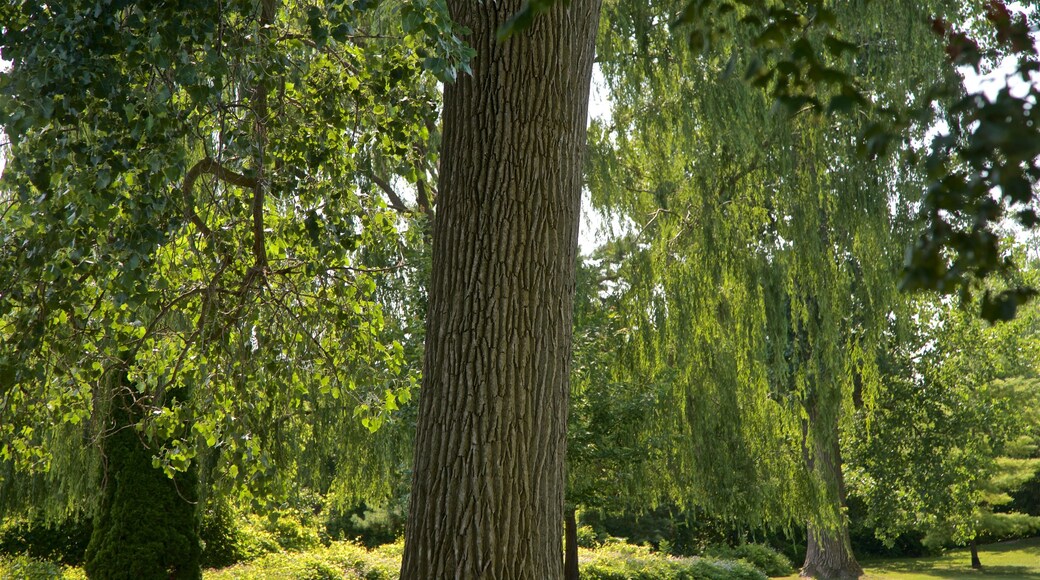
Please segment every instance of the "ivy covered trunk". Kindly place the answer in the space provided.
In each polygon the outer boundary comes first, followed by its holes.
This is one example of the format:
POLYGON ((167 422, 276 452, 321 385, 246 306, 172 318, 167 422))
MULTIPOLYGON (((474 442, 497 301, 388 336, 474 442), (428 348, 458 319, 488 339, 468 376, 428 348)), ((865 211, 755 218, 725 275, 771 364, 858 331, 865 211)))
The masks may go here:
MULTIPOLYGON (((852 580, 860 578, 863 572, 853 553, 845 511, 846 493, 843 474, 839 440, 838 421, 836 410, 832 410, 826 426, 822 428, 823 432, 811 445, 813 454, 808 457, 808 467, 815 471, 823 485, 827 486, 827 496, 835 502, 833 518, 820 518, 816 521, 810 521, 808 526, 806 558, 801 573, 802 577, 826 580, 852 580), (829 519, 834 521, 820 521, 829 519)), ((810 411, 811 420, 818 420, 815 405, 810 411)), ((807 455, 809 451, 803 448, 807 455)))
POLYGON ((201 578, 200 559, 201 551, 196 514, 197 484, 197 471, 194 467, 172 479, 152 465, 153 451, 147 448, 135 426, 139 418, 128 391, 124 375, 123 383, 115 398, 111 415, 112 430, 103 443, 105 470, 103 495, 86 555, 85 569, 89 578, 111 580, 192 580, 201 578))
POLYGON ((423 379, 416 437, 413 483, 402 568, 402 579, 555 579, 563 576, 561 525, 564 515, 564 458, 574 284, 588 100, 599 0, 560 1, 528 27, 503 42, 496 38, 497 29, 524 6, 523 0, 492 2, 449 0, 452 19, 473 31, 467 40, 476 51, 471 72, 445 87, 442 162, 436 212, 423 379))

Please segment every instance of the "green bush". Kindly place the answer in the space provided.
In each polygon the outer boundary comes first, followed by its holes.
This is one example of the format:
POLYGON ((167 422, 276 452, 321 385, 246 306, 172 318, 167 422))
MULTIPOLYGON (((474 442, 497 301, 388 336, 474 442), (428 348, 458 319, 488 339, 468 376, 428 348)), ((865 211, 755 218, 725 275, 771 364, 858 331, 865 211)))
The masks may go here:
POLYGON ((262 524, 263 529, 270 533, 281 548, 288 551, 302 551, 314 548, 321 544, 318 532, 314 526, 310 524, 302 514, 295 510, 283 510, 271 513, 267 518, 260 518, 266 523, 262 524))
MULTIPOLYGON (((220 498, 214 498, 208 504, 203 512, 200 530, 200 538, 203 544, 201 563, 204 568, 216 568, 229 566, 248 559, 251 554, 247 548, 248 542, 238 524, 238 516, 235 510, 227 500, 220 498)), ((264 552, 256 552, 251 555, 257 555, 264 552)))
POLYGON ((282 552, 267 554, 253 561, 221 570, 207 571, 206 580, 296 580, 319 580, 347 578, 370 580, 392 580, 397 578, 402 547, 398 544, 371 550, 352 542, 334 542, 327 547, 320 547, 307 552, 293 553, 282 552))
POLYGON ((16 580, 40 580, 61 579, 63 575, 60 566, 52 562, 36 559, 26 555, 19 555, 0 560, 0 578, 16 580))
POLYGON ((749 563, 739 560, 721 560, 701 558, 693 558, 688 575, 676 576, 677 579, 704 580, 766 580, 767 576, 749 563))
POLYGON ((26 554, 7 556, 0 556, 0 578, 7 580, 86 580, 86 576, 81 568, 63 567, 56 563, 32 557, 26 554))
POLYGON ((793 573, 793 566, 786 556, 767 546, 759 544, 749 543, 735 547, 721 546, 714 547, 706 551, 708 555, 718 558, 733 560, 741 559, 746 561, 762 572, 771 577, 787 576, 793 573))
POLYGON ((750 564, 737 560, 722 560, 696 557, 684 558, 669 556, 651 552, 650 548, 617 542, 609 542, 597 550, 581 550, 581 577, 590 580, 765 580, 766 576, 750 564))
POLYGON ((266 554, 283 551, 298 552, 312 549, 321 545, 318 533, 314 527, 307 525, 299 514, 292 510, 280 510, 265 516, 254 514, 239 514, 237 518, 237 528, 234 532, 234 540, 233 553, 239 562, 253 560, 266 554))
POLYGON ((335 540, 354 540, 369 548, 395 542, 403 536, 407 514, 407 507, 403 501, 393 501, 383 504, 370 505, 362 503, 352 509, 344 511, 333 509, 328 513, 323 531, 327 538, 335 540))
POLYGON ((587 525, 577 526, 576 533, 578 546, 583 548, 592 549, 597 548, 602 545, 603 541, 602 540, 593 527, 587 525))
POLYGON ((26 554, 34 559, 45 560, 70 565, 80 565, 83 561, 86 548, 93 528, 89 519, 70 519, 63 522, 48 522, 41 520, 29 520, 19 519, 6 522, 0 530, 0 553, 9 555, 26 554))

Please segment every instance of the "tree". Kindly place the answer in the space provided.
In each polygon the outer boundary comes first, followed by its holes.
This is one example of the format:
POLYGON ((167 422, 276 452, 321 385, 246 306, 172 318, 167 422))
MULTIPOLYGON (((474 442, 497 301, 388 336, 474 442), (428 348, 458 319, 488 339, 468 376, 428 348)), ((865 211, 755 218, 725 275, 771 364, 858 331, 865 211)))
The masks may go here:
POLYGON ((631 241, 622 239, 598 249, 594 258, 580 258, 578 266, 575 304, 574 349, 571 372, 572 387, 567 430, 567 470, 565 562, 572 567, 564 572, 567 579, 577 578, 578 552, 576 511, 581 508, 618 512, 628 509, 639 512, 655 505, 665 496, 671 480, 665 459, 668 433, 657 428, 660 401, 670 387, 667 382, 652 384, 638 383, 640 377, 626 375, 612 360, 619 354, 618 343, 630 340, 630 329, 623 326, 619 310, 618 265, 612 260, 625 254, 617 249, 631 241))
POLYGON ((1038 408, 1036 372, 1036 308, 1029 305, 1014 321, 990 328, 949 304, 920 300, 916 314, 921 327, 901 336, 901 344, 894 344, 883 366, 888 387, 877 396, 875 409, 860 416, 857 435, 849 442, 850 476, 853 492, 864 500, 871 525, 880 539, 890 541, 905 531, 921 531, 928 545, 967 544, 971 549, 973 567, 982 567, 976 545, 980 539, 993 540, 1031 532, 1040 520, 1004 507, 1012 501, 1009 494, 1028 480, 1040 466, 1034 455, 1038 408))
MULTIPOLYGON (((901 166, 891 157, 863 160, 854 145, 861 119, 834 121, 808 114, 811 102, 803 99, 794 110, 773 106, 772 97, 736 79, 729 71, 762 66, 760 52, 770 44, 740 35, 730 44, 716 40, 715 52, 693 52, 657 26, 686 3, 662 2, 615 6, 608 20, 614 33, 600 52, 613 106, 611 119, 591 129, 590 189, 595 203, 633 224, 628 291, 625 327, 637 329, 631 348, 639 354, 614 359, 651 381, 668 380, 674 392, 664 399, 665 428, 675 429, 679 448, 672 450, 683 498, 753 523, 802 518, 809 524, 809 548, 802 574, 833 578, 859 575, 846 529, 840 439, 851 409, 881 388, 876 367, 888 315, 903 308, 892 275, 909 240, 909 205, 917 199, 924 180, 919 166, 901 166)), ((881 106, 902 106, 907 94, 923 95, 946 58, 924 22, 930 7, 907 3, 896 18, 889 7, 850 5, 830 13, 843 27, 819 30, 830 50, 800 55, 800 66, 861 71, 861 87, 881 106), (839 47, 866 47, 853 55, 839 47)), ((841 97, 841 87, 816 86, 815 101, 841 97)), ((704 20, 701 28, 717 27, 717 21, 704 20)), ((735 20, 756 10, 736 10, 735 20)), ((919 134, 928 126, 923 123, 912 129, 919 134)))
POLYGON ((445 87, 442 156, 434 232, 425 359, 416 436, 414 475, 402 571, 402 578, 557 578, 562 575, 559 528, 563 517, 565 434, 578 219, 588 96, 599 8, 597 0, 579 0, 552 8, 524 31, 499 43, 496 32, 523 4, 519 1, 488 3, 460 0, 448 2, 452 20, 472 30, 466 41, 476 50, 471 72, 445 87))
MULTIPOLYGON (((402 271, 409 245, 422 244, 422 224, 431 202, 425 186, 436 158, 436 82, 423 65, 445 77, 466 56, 443 15, 427 4, 413 4, 392 25, 367 2, 315 4, 266 0, 255 2, 191 2, 159 5, 122 2, 9 3, 0 8, 3 55, 12 65, 0 81, 0 121, 10 141, 0 193, 3 214, 0 229, 0 480, 3 510, 42 510, 59 517, 72 506, 98 514, 89 570, 100 576, 198 576, 188 548, 143 526, 146 502, 193 511, 197 481, 262 502, 300 481, 349 489, 360 496, 379 492, 379 475, 399 464, 368 450, 372 440, 358 438, 388 421, 391 411, 410 398, 412 383, 398 340, 392 293, 378 288, 402 271), (406 206, 392 187, 398 179, 415 184, 416 208, 406 206), (333 478, 320 467, 331 458, 349 455, 333 478), (123 566, 118 554, 151 554, 135 567, 123 566), (398 228, 417 214, 411 228, 398 228)), ((169 518, 191 537, 196 518, 169 518)))

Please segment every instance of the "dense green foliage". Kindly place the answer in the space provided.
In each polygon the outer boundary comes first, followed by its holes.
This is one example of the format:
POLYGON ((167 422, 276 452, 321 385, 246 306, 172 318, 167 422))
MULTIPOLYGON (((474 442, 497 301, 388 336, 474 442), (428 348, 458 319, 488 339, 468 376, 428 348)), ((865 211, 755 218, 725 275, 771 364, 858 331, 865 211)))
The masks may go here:
POLYGON ((706 553, 717 558, 731 560, 743 560, 751 564, 756 568, 771 577, 778 576, 789 576, 793 571, 791 563, 786 557, 767 546, 759 544, 748 543, 732 547, 719 547, 711 549, 706 553))
POLYGON ((13 519, 0 526, 0 554, 12 555, 24 554, 33 558, 61 564, 74 565, 82 564, 87 546, 90 540, 93 527, 91 521, 71 519, 61 522, 49 522, 41 518, 36 520, 13 519))
MULTIPOLYGON (((611 362, 626 385, 666 385, 655 427, 671 436, 666 449, 671 481, 664 489, 677 500, 731 514, 749 525, 810 517, 834 520, 839 511, 840 473, 821 454, 833 456, 841 419, 883 387, 877 362, 889 316, 901 308, 895 280, 911 220, 907 209, 918 197, 923 181, 915 166, 899 166, 891 157, 865 162, 854 147, 857 126, 773 109, 768 96, 726 72, 753 57, 739 52, 737 42, 702 56, 658 27, 682 2, 626 3, 612 3, 601 51, 612 116, 590 128, 591 158, 588 172, 593 204, 625 226, 607 253, 616 255, 609 267, 624 336, 611 362)), ((900 49, 890 54, 831 55, 828 62, 868 72, 869 88, 880 102, 902 102, 907 91, 923 91, 946 57, 923 22, 928 7, 908 2, 904 10, 921 16, 920 22, 898 10, 854 3, 840 12, 845 35, 866 44, 891 42, 900 49)))
POLYGON ((103 450, 108 477, 87 549, 84 567, 90 577, 95 578, 160 580, 170 578, 193 580, 200 578, 201 548, 195 510, 197 499, 197 468, 190 468, 171 477, 154 468, 151 451, 143 445, 138 435, 131 427, 133 419, 119 417, 127 412, 121 404, 115 409, 116 424, 126 426, 104 438, 103 450))
POLYGON ((1032 306, 1024 310, 1016 320, 991 328, 949 305, 921 302, 918 315, 925 323, 918 328, 918 335, 891 349, 886 372, 889 378, 871 413, 860 416, 859 433, 848 445, 850 489, 867 503, 867 516, 881 538, 892 542, 899 534, 915 530, 927 534, 924 542, 936 545, 1021 536, 1037 529, 1038 519, 1005 510, 1013 491, 1032 478, 1038 467, 1036 440, 1040 407, 1037 385, 1037 312, 1032 306))

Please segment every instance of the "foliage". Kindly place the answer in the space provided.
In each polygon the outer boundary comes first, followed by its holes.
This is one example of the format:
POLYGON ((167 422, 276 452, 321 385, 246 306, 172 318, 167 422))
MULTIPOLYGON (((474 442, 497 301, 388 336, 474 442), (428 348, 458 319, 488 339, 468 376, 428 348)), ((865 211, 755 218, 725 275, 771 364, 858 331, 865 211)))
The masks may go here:
POLYGON ((226 498, 210 497, 201 511, 201 521, 199 534, 202 544, 201 565, 205 568, 225 567, 247 559, 248 555, 244 549, 242 528, 238 525, 237 513, 226 498))
POLYGON ((353 510, 345 511, 334 509, 327 515, 324 533, 329 538, 354 540, 369 548, 394 542, 403 537, 405 522, 407 515, 407 505, 402 496, 371 506, 363 502, 353 510))
POLYGON ((40 518, 29 520, 22 518, 16 518, 4 522, 0 529, 0 555, 17 555, 24 554, 35 559, 51 561, 66 565, 78 565, 82 564, 92 529, 92 522, 85 518, 70 518, 60 522, 53 522, 40 518))
POLYGON ((66 504, 96 501, 91 480, 110 395, 102 378, 126 370, 137 391, 133 404, 142 409, 134 424, 168 475, 208 455, 207 483, 241 488, 261 499, 286 492, 283 477, 297 462, 296 476, 329 485, 329 477, 351 482, 358 495, 378 495, 378 474, 391 459, 392 443, 378 440, 330 475, 318 467, 345 455, 359 435, 387 424, 393 411, 408 401, 416 378, 398 339, 411 325, 412 311, 392 305, 388 279, 407 275, 404 260, 422 240, 423 223, 432 207, 426 187, 437 161, 436 116, 437 87, 425 64, 446 74, 469 58, 438 3, 410 4, 406 28, 366 2, 318 6, 292 2, 201 2, 147 5, 103 1, 93 19, 77 16, 95 10, 95 2, 5 3, 2 49, 12 68, 0 80, 0 122, 9 141, 0 195, 4 217, 0 231, 0 277, 9 282, 0 296, 0 396, 0 481, 6 510, 66 510, 66 504), (414 208, 404 206, 391 186, 398 178, 421 192, 414 208), (169 394, 185 384, 198 389, 197 395, 175 400, 169 394), (331 427, 341 436, 322 436, 331 427))
POLYGON ((49 560, 36 558, 25 554, 12 556, 0 555, 0 577, 12 580, 86 580, 86 576, 81 568, 63 567, 49 560))
MULTIPOLYGON (((925 184, 920 212, 923 230, 907 254, 902 281, 903 288, 959 292, 963 301, 981 291, 980 312, 987 320, 1007 320, 1038 291, 1031 287, 1010 287, 993 294, 981 283, 990 276, 1009 277, 1015 268, 998 233, 1005 217, 1030 230, 1040 223, 1031 204, 1035 199, 1034 186, 1040 178, 1040 140, 1033 103, 1040 91, 1030 78, 1040 67, 1027 14, 1012 11, 1004 0, 993 0, 965 7, 958 3, 931 2, 921 24, 929 23, 936 41, 942 44, 946 61, 938 66, 942 77, 921 88, 909 102, 878 100, 868 77, 854 64, 882 46, 859 38, 841 8, 820 0, 792 0, 774 3, 716 0, 689 0, 676 22, 685 25, 691 46, 703 51, 744 37, 745 81, 764 90, 791 115, 813 110, 835 118, 835 127, 847 123, 847 115, 870 118, 858 131, 859 154, 872 160, 904 142, 915 124, 929 124, 937 101, 951 113, 948 132, 928 142, 925 184), (1014 57, 1014 74, 1025 89, 1015 92, 1005 87, 992 100, 980 93, 965 94, 955 67, 973 67, 976 72, 1005 55, 1014 57)), ((915 166, 921 156, 915 150, 905 150, 905 163, 915 166)), ((735 51, 726 73, 741 61, 735 51)))
POLYGON ((734 547, 726 546, 717 546, 707 550, 707 555, 721 559, 736 560, 744 560, 770 577, 787 576, 794 572, 790 561, 783 555, 766 545, 751 543, 745 543, 734 547))
POLYGON ((610 292, 611 269, 613 265, 603 249, 596 258, 582 260, 578 265, 574 321, 574 350, 571 367, 571 397, 568 416, 567 469, 568 479, 567 501, 581 507, 616 511, 628 508, 638 509, 655 503, 666 485, 667 471, 664 462, 666 438, 656 426, 657 413, 667 384, 640 383, 619 373, 614 360, 617 341, 627 339, 631 331, 624 327, 617 296, 610 292))
POLYGON ((302 553, 282 552, 268 554, 250 562, 217 571, 208 571, 205 575, 206 579, 239 579, 243 580, 272 578, 321 580, 337 578, 356 578, 370 580, 380 580, 396 578, 400 562, 400 547, 388 547, 370 550, 350 542, 335 542, 326 547, 318 547, 302 553))
MULTIPOLYGON (((891 156, 866 162, 856 151, 855 136, 865 119, 833 125, 824 118, 773 108, 770 96, 730 75, 728 69, 749 64, 743 36, 716 44, 703 54, 665 32, 660 25, 689 3, 664 1, 608 4, 600 56, 612 108, 610 119, 592 122, 587 176, 593 203, 617 228, 601 256, 618 313, 617 328, 623 329, 611 359, 616 381, 656 398, 658 411, 652 417, 662 437, 669 497, 685 508, 700 505, 755 528, 769 523, 818 518, 840 523, 840 468, 836 450, 842 421, 882 387, 876 363, 888 314, 902 307, 893 277, 902 257, 911 220, 907 210, 919 197, 923 177, 918 165, 900 166, 891 156)), ((837 10, 846 35, 859 43, 894 47, 882 53, 828 55, 828 66, 860 67, 866 74, 863 83, 877 101, 904 103, 907 94, 921 94, 942 68, 943 53, 922 20, 930 6, 907 2, 898 10, 869 3, 842 4, 837 10)))
POLYGON ((579 551, 582 577, 594 580, 659 580, 764 580, 766 576, 747 562, 701 558, 679 558, 654 554, 648 548, 620 543, 609 543, 594 551, 579 551))
POLYGON ((576 542, 579 548, 594 549, 602 545, 607 536, 598 534, 592 526, 586 525, 581 525, 576 527, 576 542))
POLYGON ((929 534, 925 541, 938 544, 1027 533, 1038 521, 1021 514, 1001 513, 1012 498, 1006 493, 1024 484, 1038 468, 1034 455, 1040 405, 1036 390, 1037 309, 1029 307, 1014 321, 990 328, 949 304, 921 302, 917 317, 924 322, 917 337, 907 336, 905 343, 893 349, 885 365, 889 388, 877 399, 874 411, 861 417, 860 432, 848 449, 850 490, 865 501, 869 521, 879 537, 891 543, 899 534, 915 530, 929 534))

